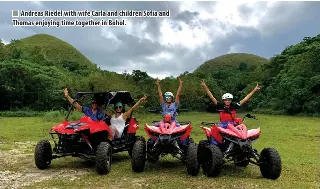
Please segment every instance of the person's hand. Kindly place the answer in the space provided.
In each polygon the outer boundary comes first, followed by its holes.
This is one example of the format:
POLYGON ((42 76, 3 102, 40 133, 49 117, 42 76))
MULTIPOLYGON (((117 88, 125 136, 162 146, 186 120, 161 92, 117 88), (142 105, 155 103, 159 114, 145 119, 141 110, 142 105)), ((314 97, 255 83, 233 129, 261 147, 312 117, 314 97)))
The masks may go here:
POLYGON ((139 101, 141 102, 142 101, 146 101, 147 97, 145 94, 139 101))
POLYGON ((178 78, 179 80, 179 85, 183 85, 181 84, 183 83, 180 77, 178 78))
POLYGON ((156 84, 159 85, 160 85, 159 82, 158 77, 156 80, 156 84))
POLYGON ((204 86, 202 87, 207 88, 207 86, 204 80, 201 81, 201 86, 204 86))
POLYGON ((64 96, 67 97, 68 95, 68 89, 66 87, 64 90, 64 96))
POLYGON ((256 87, 254 89, 255 92, 259 91, 261 89, 258 83, 257 83, 256 87))

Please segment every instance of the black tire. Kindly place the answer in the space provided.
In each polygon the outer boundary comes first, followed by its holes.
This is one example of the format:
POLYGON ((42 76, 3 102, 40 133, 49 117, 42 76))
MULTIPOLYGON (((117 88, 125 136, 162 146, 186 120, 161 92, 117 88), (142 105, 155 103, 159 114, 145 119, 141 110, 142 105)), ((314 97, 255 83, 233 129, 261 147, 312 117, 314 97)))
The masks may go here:
POLYGON ((272 179, 274 180, 278 178, 280 176, 282 168, 282 164, 281 159, 279 154, 276 149, 270 148, 264 148, 261 153, 260 156, 259 163, 260 171, 263 177, 268 179, 272 179))
POLYGON ((135 172, 143 172, 145 167, 146 157, 146 142, 144 138, 142 137, 134 143, 133 147, 131 160, 132 170, 135 172))
POLYGON ((132 148, 128 150, 128 154, 131 158, 132 155, 132 148))
MULTIPOLYGON (((146 140, 141 136, 136 136, 136 140, 134 141, 141 140, 146 140)), ((133 144, 131 148, 131 149, 128 150, 128 153, 131 158, 132 154, 133 144)))
POLYGON ((198 156, 197 154, 199 165, 202 165, 204 160, 203 158, 205 155, 204 156, 205 149, 208 144, 208 141, 206 140, 201 140, 200 142, 199 140, 198 149, 198 156))
POLYGON ((223 163, 223 155, 220 149, 216 145, 210 144, 211 145, 207 145, 204 151, 203 155, 203 162, 202 167, 204 175, 205 175, 208 177, 216 177, 220 174, 222 165, 223 163))
POLYGON ((199 173, 200 167, 199 165, 197 156, 198 152, 198 148, 197 144, 194 143, 190 143, 188 147, 187 156, 186 165, 188 174, 193 176, 197 176, 199 173))
POLYGON ((42 140, 38 142, 35 148, 34 159, 35 157, 35 163, 37 167, 38 168, 42 170, 48 168, 51 163, 52 157, 52 148, 50 142, 47 140, 42 140))
POLYGON ((99 174, 107 174, 109 173, 111 169, 112 157, 112 149, 111 145, 107 142, 102 142, 97 146, 96 155, 96 164, 95 169, 96 167, 96 172, 99 174))

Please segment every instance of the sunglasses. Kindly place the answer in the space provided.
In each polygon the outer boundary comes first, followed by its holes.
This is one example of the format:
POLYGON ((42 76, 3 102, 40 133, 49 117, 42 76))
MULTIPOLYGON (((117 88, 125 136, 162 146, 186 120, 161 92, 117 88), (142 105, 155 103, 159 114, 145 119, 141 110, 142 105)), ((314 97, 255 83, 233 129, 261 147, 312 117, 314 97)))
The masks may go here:
POLYGON ((119 109, 117 108, 121 109, 123 107, 121 106, 115 106, 115 109, 119 109))
POLYGON ((165 96, 166 100, 167 99, 171 98, 171 96, 165 96))
POLYGON ((223 101, 232 101, 232 99, 226 99, 223 101))
POLYGON ((94 104, 97 104, 97 102, 92 102, 92 106, 94 104))

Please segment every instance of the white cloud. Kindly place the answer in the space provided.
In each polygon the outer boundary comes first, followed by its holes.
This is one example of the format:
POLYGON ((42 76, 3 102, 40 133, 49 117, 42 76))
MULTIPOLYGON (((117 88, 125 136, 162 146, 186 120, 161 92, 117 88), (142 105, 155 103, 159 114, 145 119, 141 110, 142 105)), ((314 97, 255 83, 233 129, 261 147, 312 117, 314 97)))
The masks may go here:
POLYGON ((230 51, 229 49, 228 54, 231 53, 242 53, 243 45, 239 44, 235 44, 231 46, 230 47, 230 51))
POLYGON ((106 45, 110 45, 108 46, 112 45, 112 47, 115 47, 111 49, 116 50, 122 45, 123 45, 123 42, 117 38, 119 37, 116 36, 116 34, 104 27, 102 28, 101 29, 101 35, 105 38, 110 39, 112 44, 108 44, 106 45))
POLYGON ((168 20, 163 20, 160 30, 162 34, 159 41, 161 45, 168 46, 180 46, 193 50, 201 46, 203 46, 210 43, 210 40, 207 32, 205 28, 201 26, 201 23, 196 21, 194 22, 195 26, 191 26, 183 22, 176 22, 168 20))
POLYGON ((153 74, 152 73, 147 75, 151 76, 150 77, 154 78, 163 79, 167 77, 170 77, 172 75, 168 72, 161 73, 163 72, 159 73, 153 74))
POLYGON ((174 56, 172 53, 168 52, 161 52, 155 55, 146 57, 146 59, 153 60, 160 62, 163 60, 172 60, 174 56))
POLYGON ((6 45, 11 43, 9 42, 11 41, 9 41, 2 39, 1 38, 2 43, 6 45))
POLYGON ((59 2, 31 1, 33 2, 0 2, 0 36, 7 42, 13 39, 23 38, 38 33, 46 33, 67 41, 100 67, 112 71, 120 73, 125 70, 129 72, 135 69, 148 72, 150 76, 163 78, 171 75, 176 76, 185 71, 192 71, 205 61, 226 53, 241 52, 256 54, 267 58, 279 52, 288 45, 296 43, 305 36, 313 36, 317 34, 320 26, 318 10, 320 4, 308 2, 252 2, 238 1, 192 2, 188 1, 171 3, 155 2, 59 2), (76 10, 93 9, 117 10, 126 9, 140 10, 161 9, 171 9, 171 18, 125 18, 127 25, 123 27, 89 27, 80 29, 76 27, 68 27, 56 29, 49 29, 30 27, 13 27, 11 21, 11 9, 18 9, 48 10, 61 9, 68 10, 72 8, 76 10), (298 28, 299 32, 293 28, 298 28))
POLYGON ((33 0, 35 1, 30 1, 31 4, 35 5, 39 8, 43 8, 44 6, 42 2, 41 1, 33 0))

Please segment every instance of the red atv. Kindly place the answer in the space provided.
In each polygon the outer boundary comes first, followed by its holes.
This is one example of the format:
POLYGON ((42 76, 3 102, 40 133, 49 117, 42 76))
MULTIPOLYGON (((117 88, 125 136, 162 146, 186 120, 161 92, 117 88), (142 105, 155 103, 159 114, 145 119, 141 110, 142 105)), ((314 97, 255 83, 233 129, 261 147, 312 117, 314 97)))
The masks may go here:
MULTIPOLYGON (((110 141, 107 136, 112 135, 111 128, 107 125, 110 125, 110 118, 106 117, 102 120, 98 121, 93 121, 90 117, 84 116, 78 121, 67 121, 71 111, 74 109, 71 105, 66 118, 63 122, 51 128, 49 133, 53 139, 54 145, 53 151, 49 140, 43 140, 39 141, 35 148, 35 164, 40 169, 47 169, 51 163, 52 159, 68 156, 79 157, 88 160, 95 160, 95 165, 97 173, 102 174, 108 174, 111 168, 112 153, 115 153, 123 151, 128 151, 131 156, 133 144, 141 138, 136 135, 136 130, 139 128, 138 123, 134 117, 128 118, 123 134, 121 138, 110 141)), ((134 102, 129 92, 123 91, 116 92, 100 92, 96 93, 88 92, 78 92, 75 97, 75 101, 82 101, 85 96, 94 95, 94 98, 100 100, 106 108, 109 104, 113 104, 119 100, 120 100, 125 104, 130 104, 134 102)))
POLYGON ((199 142, 198 160, 202 168, 205 175, 209 177, 215 177, 219 175, 223 164, 229 161, 233 161, 236 166, 247 167, 249 163, 259 166, 262 176, 269 179, 276 179, 280 176, 282 167, 280 156, 276 150, 272 148, 264 148, 259 155, 257 150, 252 148, 252 143, 258 139, 261 131, 260 128, 248 130, 246 126, 243 122, 246 117, 256 119, 255 116, 248 114, 242 118, 236 118, 234 121, 236 125, 228 124, 227 128, 217 127, 215 123, 208 123, 202 122, 203 125, 212 125, 211 128, 201 126, 207 136, 207 140, 203 140, 199 142))
POLYGON ((145 130, 150 139, 147 145, 145 140, 136 141, 133 147, 132 156, 132 170, 135 172, 143 172, 145 167, 145 161, 153 162, 153 163, 159 160, 163 156, 170 154, 174 157, 179 159, 186 164, 188 174, 195 176, 198 175, 200 167, 198 164, 197 155, 197 146, 189 136, 192 129, 191 122, 178 122, 182 125, 177 127, 175 121, 171 121, 171 115, 166 115, 164 121, 153 121, 153 123, 158 123, 158 126, 153 126, 145 125, 145 130))

